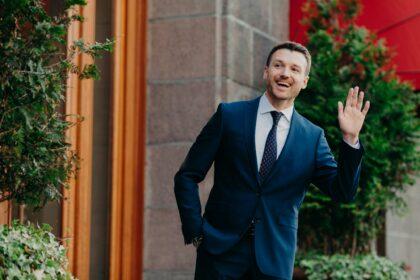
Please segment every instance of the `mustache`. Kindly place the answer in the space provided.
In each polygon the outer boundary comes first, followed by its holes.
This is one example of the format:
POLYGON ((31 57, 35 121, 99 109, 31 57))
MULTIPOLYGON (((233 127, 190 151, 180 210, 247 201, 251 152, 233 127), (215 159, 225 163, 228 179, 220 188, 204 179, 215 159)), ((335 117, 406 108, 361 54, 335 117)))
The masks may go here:
POLYGON ((293 80, 291 79, 274 78, 274 81, 277 82, 282 82, 290 84, 294 83, 293 82, 293 80))

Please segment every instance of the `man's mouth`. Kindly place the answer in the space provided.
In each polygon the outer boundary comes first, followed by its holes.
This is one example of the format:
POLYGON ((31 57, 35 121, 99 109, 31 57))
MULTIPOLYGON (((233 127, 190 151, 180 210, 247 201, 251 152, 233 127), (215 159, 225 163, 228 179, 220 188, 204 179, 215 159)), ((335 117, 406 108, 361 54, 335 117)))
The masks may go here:
POLYGON ((281 87, 288 88, 290 87, 290 84, 289 83, 281 82, 276 82, 277 85, 281 87))

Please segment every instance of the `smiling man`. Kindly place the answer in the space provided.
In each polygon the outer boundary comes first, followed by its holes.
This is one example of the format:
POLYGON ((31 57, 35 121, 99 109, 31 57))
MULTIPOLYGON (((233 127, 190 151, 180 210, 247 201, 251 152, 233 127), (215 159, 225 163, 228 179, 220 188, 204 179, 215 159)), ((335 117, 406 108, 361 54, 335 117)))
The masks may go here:
POLYGON ((311 182, 336 202, 352 202, 356 195, 363 149, 358 137, 370 105, 368 100, 363 107, 364 93, 356 87, 349 89, 345 105, 339 102, 337 108, 339 125, 343 135, 338 160, 334 159, 325 137, 323 129, 313 124, 294 109, 294 100, 307 85, 311 64, 311 57, 306 47, 294 42, 286 42, 274 47, 269 53, 263 75, 267 88, 263 95, 253 100, 220 104, 215 113, 200 133, 175 177, 175 193, 182 224, 182 230, 186 244, 193 243, 197 250, 195 279, 292 279, 293 268, 297 239, 298 212, 311 182), (214 161, 214 184, 202 215, 197 184, 204 179, 214 161))

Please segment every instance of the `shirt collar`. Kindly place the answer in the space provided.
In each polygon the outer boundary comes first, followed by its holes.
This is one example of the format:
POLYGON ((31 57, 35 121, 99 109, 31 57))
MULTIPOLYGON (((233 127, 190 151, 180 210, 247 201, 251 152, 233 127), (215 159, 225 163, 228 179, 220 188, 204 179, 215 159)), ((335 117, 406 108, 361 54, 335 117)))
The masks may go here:
MULTIPOLYGON (((264 93, 261 97, 259 107, 259 112, 260 114, 264 114, 268 113, 272 111, 277 111, 269 101, 266 95, 268 93, 264 93)), ((284 115, 286 120, 289 122, 291 121, 291 118, 293 114, 294 109, 294 105, 279 111, 284 115)))

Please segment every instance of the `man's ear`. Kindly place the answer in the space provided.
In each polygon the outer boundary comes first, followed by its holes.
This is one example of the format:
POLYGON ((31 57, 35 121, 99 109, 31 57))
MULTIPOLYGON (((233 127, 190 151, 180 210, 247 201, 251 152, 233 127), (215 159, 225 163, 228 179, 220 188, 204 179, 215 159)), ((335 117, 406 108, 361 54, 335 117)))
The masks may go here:
POLYGON ((304 81, 304 84, 302 88, 303 89, 305 89, 307 86, 307 84, 309 80, 309 76, 307 76, 305 77, 303 83, 304 81))
POLYGON ((268 76, 268 67, 266 66, 264 67, 263 78, 265 80, 267 80, 268 76))

